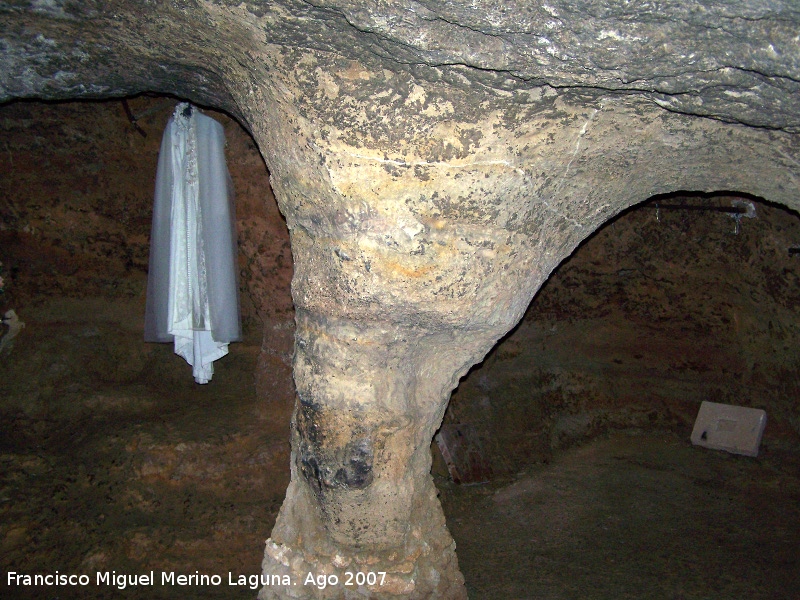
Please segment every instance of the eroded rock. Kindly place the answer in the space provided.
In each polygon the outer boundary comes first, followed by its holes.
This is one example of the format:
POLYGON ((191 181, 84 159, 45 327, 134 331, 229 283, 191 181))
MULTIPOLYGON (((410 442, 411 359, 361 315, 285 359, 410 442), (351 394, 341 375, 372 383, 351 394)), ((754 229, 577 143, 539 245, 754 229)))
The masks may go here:
POLYGON ((795 39, 799 14, 787 3, 693 3, 664 7, 643 3, 624 7, 600 1, 533 5, 511 2, 283 2, 274 3, 137 3, 4 5, 2 98, 111 96, 146 90, 168 92, 227 109, 250 128, 271 171, 273 188, 290 230, 295 270, 292 293, 298 316, 294 368, 298 399, 294 417, 292 479, 263 563, 265 574, 340 573, 346 565, 390 573, 390 584, 363 592, 345 589, 264 588, 260 597, 465 597, 463 583, 430 477, 429 443, 457 380, 515 324, 548 274, 602 223, 625 208, 655 194, 679 190, 738 190, 797 208, 800 53, 795 39))

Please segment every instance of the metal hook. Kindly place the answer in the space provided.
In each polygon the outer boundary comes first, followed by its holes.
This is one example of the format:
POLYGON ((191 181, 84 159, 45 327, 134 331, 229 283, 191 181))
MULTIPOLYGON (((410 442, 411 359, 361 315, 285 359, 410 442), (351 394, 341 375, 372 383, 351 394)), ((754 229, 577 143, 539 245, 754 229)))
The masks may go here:
POLYGON ((132 126, 142 137, 146 137, 147 133, 139 126, 137 122, 138 118, 133 113, 130 108, 128 104, 127 99, 122 99, 122 103, 123 109, 132 126))

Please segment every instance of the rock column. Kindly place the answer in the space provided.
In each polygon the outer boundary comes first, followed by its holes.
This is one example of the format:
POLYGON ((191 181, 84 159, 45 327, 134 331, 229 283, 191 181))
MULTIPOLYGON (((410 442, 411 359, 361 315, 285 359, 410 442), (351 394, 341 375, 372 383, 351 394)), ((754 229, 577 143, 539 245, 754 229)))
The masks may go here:
POLYGON ((314 80, 300 82, 285 68, 283 56, 274 58, 272 73, 285 73, 282 98, 264 99, 263 104, 280 107, 282 114, 259 129, 260 115, 249 117, 272 170, 274 189, 290 229, 295 267, 293 290, 297 322, 294 365, 297 399, 292 428, 292 481, 265 553, 264 575, 289 575, 290 586, 271 581, 260 593, 261 599, 297 597, 466 598, 464 583, 430 473, 430 444, 457 381, 518 320, 529 300, 518 286, 523 279, 532 289, 544 276, 525 251, 528 237, 505 226, 511 215, 502 203, 505 192, 526 186, 524 170, 515 166, 501 137, 510 134, 496 115, 487 116, 470 101, 463 105, 464 118, 454 117, 454 102, 465 102, 465 95, 425 89, 409 76, 371 70, 353 63, 306 65, 303 76, 314 80), (309 576, 335 576, 339 584, 325 589, 303 585, 309 576), (348 572, 367 574, 366 584, 346 586, 348 572))

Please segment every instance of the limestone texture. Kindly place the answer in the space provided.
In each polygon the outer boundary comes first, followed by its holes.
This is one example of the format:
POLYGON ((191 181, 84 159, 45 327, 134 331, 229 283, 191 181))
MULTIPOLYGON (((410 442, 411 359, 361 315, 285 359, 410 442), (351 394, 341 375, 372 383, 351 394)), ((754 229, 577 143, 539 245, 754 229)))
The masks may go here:
POLYGON ((297 319, 293 369, 297 396, 292 432, 292 478, 263 562, 265 574, 341 573, 352 565, 388 573, 388 584, 368 589, 265 587, 260 597, 464 598, 463 581, 430 475, 429 444, 459 378, 519 321, 536 291, 560 262, 607 219, 653 195, 681 190, 733 190, 797 208, 800 51, 796 40, 800 14, 791 2, 578 3, 317 1, 246 2, 204 1, 23 2, 0 2, 0 98, 106 98, 148 91, 171 94, 230 112, 252 133, 271 174, 272 188, 289 230, 294 267, 292 294, 297 319))

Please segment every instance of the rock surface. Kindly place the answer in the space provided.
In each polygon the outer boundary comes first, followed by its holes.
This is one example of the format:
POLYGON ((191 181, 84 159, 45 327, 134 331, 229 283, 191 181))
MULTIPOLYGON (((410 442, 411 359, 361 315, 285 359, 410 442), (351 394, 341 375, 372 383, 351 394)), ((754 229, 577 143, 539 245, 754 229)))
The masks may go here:
MULTIPOLYGON (((458 379, 519 321, 532 297, 554 268, 600 225, 624 209, 655 194, 681 190, 737 190, 797 208, 800 55, 796 34, 799 15, 790 2, 688 3, 664 6, 643 2, 622 6, 601 1, 531 5, 511 2, 406 2, 150 3, 119 0, 111 3, 3 2, 1 97, 108 97, 149 90, 170 93, 228 110, 250 129, 269 167, 276 198, 290 230, 295 271, 291 290, 298 319, 294 368, 298 397, 293 430, 292 480, 264 561, 264 573, 337 572, 360 561, 393 576, 387 587, 364 592, 378 597, 464 597, 463 583, 430 476, 429 443, 458 379)), ((261 597, 297 597, 298 589, 270 587, 261 597)), ((331 589, 319 597, 336 597, 345 592, 331 589)))
POLYGON ((418 0, 357 2, 350 0, 285 1, 269 3, 219 1, 215 2, 4 2, 0 7, 10 18, 3 29, 5 73, 0 99, 23 96, 111 96, 148 89, 201 96, 209 103, 231 109, 236 96, 228 91, 223 65, 230 60, 254 66, 251 43, 325 52, 380 68, 416 71, 423 79, 467 86, 474 82, 500 91, 526 90, 537 84, 605 93, 615 91, 644 96, 668 109, 759 126, 796 130, 800 125, 798 95, 800 68, 796 31, 800 13, 791 1, 699 1, 663 4, 642 1, 619 4, 601 0, 557 1, 533 4, 516 0, 471 2, 418 0), (76 44, 70 44, 69 32, 81 31, 76 44))

